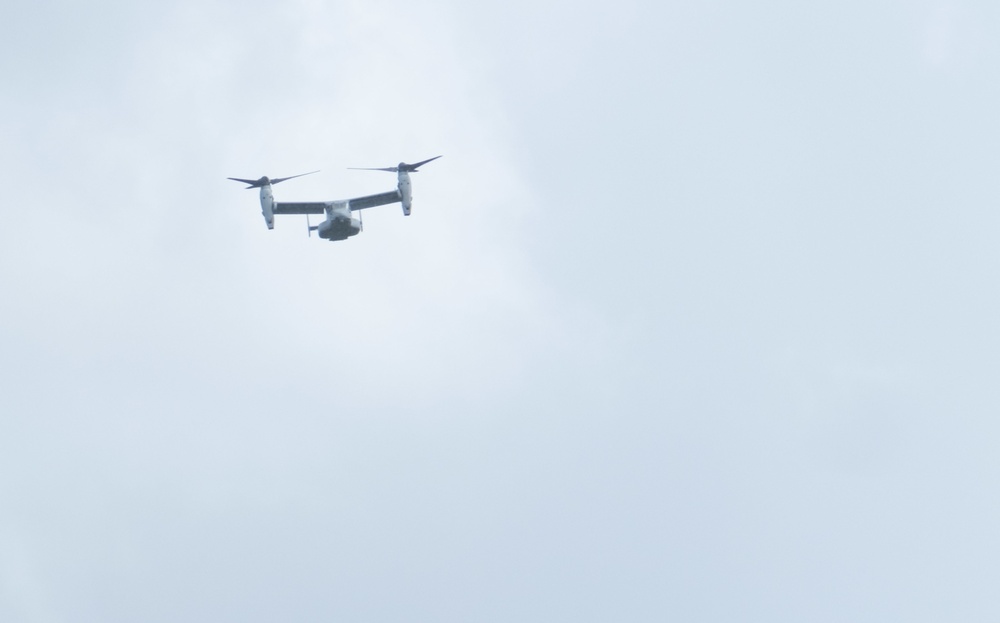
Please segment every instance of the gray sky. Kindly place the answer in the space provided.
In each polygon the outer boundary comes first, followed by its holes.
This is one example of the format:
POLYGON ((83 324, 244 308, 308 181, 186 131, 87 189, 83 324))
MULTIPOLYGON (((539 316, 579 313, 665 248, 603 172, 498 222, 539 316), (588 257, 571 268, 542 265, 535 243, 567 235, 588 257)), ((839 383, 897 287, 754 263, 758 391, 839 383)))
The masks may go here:
POLYGON ((997 291, 1000 8, 986 1, 626 2, 594 7, 567 2, 233 2, 53 2, 6 6, 0 50, 0 164, 5 175, 0 255, 0 619, 7 623, 174 621, 988 621, 1000 617, 1000 498, 997 291), (429 158, 445 155, 414 176, 414 215, 404 219, 396 205, 366 212, 364 234, 334 245, 305 237, 305 219, 284 216, 267 232, 255 194, 224 178, 323 172, 275 187, 278 200, 336 199, 392 189, 392 175, 345 169, 429 158))

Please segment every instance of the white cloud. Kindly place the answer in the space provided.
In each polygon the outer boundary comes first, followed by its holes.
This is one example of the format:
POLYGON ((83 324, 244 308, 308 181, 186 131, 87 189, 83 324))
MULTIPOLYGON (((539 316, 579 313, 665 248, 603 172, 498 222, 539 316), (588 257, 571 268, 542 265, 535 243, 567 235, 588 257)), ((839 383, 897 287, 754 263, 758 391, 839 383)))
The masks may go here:
POLYGON ((923 51, 927 62, 937 69, 949 65, 953 60, 956 50, 956 43, 959 36, 958 32, 960 12, 956 2, 936 2, 927 9, 925 20, 924 46, 923 51))
MULTIPOLYGON (((994 298, 989 288, 992 188, 987 169, 995 97, 986 91, 947 93, 911 67, 914 39, 896 5, 856 3, 830 8, 755 5, 584 7, 562 3, 495 5, 309 1, 283 5, 180 2, 158 5, 156 14, 103 4, 58 13, 15 7, 22 29, 0 44, 14 86, 0 95, 7 210, 0 236, 0 492, 0 548, 13 543, 15 573, 5 566, 0 618, 134 620, 320 618, 550 619, 570 611, 583 620, 633 613, 652 619, 709 611, 719 618, 797 619, 825 603, 839 619, 864 620, 874 599, 896 618, 919 619, 920 606, 959 601, 990 608, 989 569, 963 552, 995 552, 988 518, 992 482, 994 298), (406 219, 396 205, 367 212, 364 234, 340 244, 306 238, 304 218, 282 218, 267 232, 254 193, 224 178, 323 171, 276 187, 279 200, 348 197, 392 188, 392 175, 345 168, 389 165, 444 154, 415 176, 415 213, 406 219), (947 561, 961 580, 947 586, 909 569, 929 560, 947 561), (968 581, 965 560, 986 589, 968 581)), ((995 58, 977 57, 977 75, 990 75, 995 58)))

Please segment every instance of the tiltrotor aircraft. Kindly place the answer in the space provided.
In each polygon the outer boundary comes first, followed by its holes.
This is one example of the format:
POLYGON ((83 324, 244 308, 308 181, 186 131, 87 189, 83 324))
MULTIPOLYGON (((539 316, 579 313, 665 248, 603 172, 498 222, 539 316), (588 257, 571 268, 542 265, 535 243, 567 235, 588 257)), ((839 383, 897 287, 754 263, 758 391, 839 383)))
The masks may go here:
POLYGON ((397 173, 398 181, 397 189, 384 193, 349 199, 318 202, 276 202, 273 197, 272 186, 283 181, 318 172, 317 171, 288 177, 271 179, 265 176, 255 180, 236 178, 226 178, 248 184, 247 189, 260 188, 260 201, 263 215, 269 230, 274 228, 274 215, 306 215, 308 232, 316 231, 319 237, 331 241, 344 240, 361 232, 363 227, 362 219, 352 217, 352 212, 368 208, 400 202, 402 206, 403 214, 407 216, 411 214, 412 196, 411 184, 409 173, 417 171, 419 167, 441 157, 437 156, 414 164, 400 163, 396 167, 376 168, 353 168, 357 170, 371 170, 393 172, 397 173), (317 226, 310 225, 308 219, 309 214, 325 214, 325 220, 317 226))

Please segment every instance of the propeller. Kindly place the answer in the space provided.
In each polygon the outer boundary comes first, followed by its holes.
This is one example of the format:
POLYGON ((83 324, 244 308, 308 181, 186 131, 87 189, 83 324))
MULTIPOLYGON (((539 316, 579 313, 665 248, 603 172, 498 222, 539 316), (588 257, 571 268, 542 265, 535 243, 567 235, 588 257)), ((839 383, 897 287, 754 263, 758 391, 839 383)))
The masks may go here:
POLYGON ((252 180, 239 178, 230 177, 226 179, 248 184, 247 189, 258 188, 263 186, 276 184, 284 181, 318 172, 318 170, 312 172, 281 178, 270 179, 266 175, 256 180, 252 180))
POLYGON ((402 171, 407 172, 416 172, 420 166, 421 166, 439 158, 443 156, 438 156, 413 164, 409 164, 401 162, 396 167, 376 168, 363 168, 349 167, 349 169, 356 170, 371 170, 391 172, 398 172, 402 171))

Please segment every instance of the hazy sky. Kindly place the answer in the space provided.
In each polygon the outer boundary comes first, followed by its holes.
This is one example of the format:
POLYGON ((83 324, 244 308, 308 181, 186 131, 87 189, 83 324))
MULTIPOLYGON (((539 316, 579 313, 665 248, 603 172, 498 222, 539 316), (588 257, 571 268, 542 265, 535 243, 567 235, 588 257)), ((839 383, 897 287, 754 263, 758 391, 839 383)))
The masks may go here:
POLYGON ((996 621, 1000 615, 1000 461, 1000 298, 998 294, 1000 5, 982 0, 624 2, 602 5, 537 0, 496 3, 302 0, 282 3, 191 0, 145 4, 101 0, 7 5, 0 48, 0 153, 5 207, 0 236, 0 620, 5 623, 233 621, 996 621), (364 234, 337 244, 306 237, 304 217, 280 217, 268 232, 255 193, 224 178, 323 172, 275 187, 278 200, 338 199, 392 189, 390 174, 348 170, 444 155, 414 175, 414 214, 404 219, 398 205, 366 211, 364 234))

